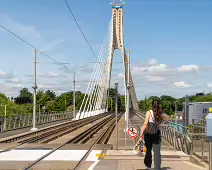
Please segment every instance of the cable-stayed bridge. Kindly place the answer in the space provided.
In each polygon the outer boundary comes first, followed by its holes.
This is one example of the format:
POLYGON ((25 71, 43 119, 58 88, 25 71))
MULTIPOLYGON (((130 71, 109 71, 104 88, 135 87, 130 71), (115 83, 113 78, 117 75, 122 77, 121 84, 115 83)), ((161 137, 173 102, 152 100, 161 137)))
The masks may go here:
MULTIPOLYGON (((145 115, 139 111, 138 103, 132 76, 130 70, 130 52, 127 53, 124 44, 124 4, 121 0, 119 4, 114 0, 112 7, 112 16, 108 26, 108 30, 98 56, 84 97, 80 108, 75 117, 66 112, 62 113, 53 113, 48 116, 36 116, 34 111, 33 124, 34 128, 36 124, 38 128, 32 131, 28 128, 20 128, 23 127, 29 127, 31 119, 24 116, 19 123, 14 122, 14 131, 7 132, 0 134, 0 165, 5 169, 14 169, 15 164, 18 169, 32 169, 30 168, 45 169, 93 169, 97 170, 101 169, 117 169, 124 170, 139 169, 144 168, 143 160, 145 155, 133 155, 132 149, 139 137, 142 125, 144 121, 145 115), (116 108, 116 114, 108 111, 108 104, 109 90, 111 86, 111 74, 114 55, 114 50, 120 50, 124 69, 124 80, 126 98, 125 99, 126 111, 119 113, 116 108), (130 137, 128 127, 135 127, 137 136, 134 138, 130 137), (57 120, 63 120, 62 122, 53 122, 57 120)), ((193 137, 198 136, 205 137, 204 130, 199 134, 189 131, 188 128, 177 124, 172 121, 167 120, 161 125, 162 145, 161 153, 163 162, 162 165, 168 169, 203 169, 208 166, 197 159, 200 157, 193 157, 194 142, 193 137), (195 162, 199 162, 199 166, 192 164, 190 159, 195 162)), ((203 150, 206 148, 203 145, 202 150, 203 155, 201 159, 205 158, 203 150)), ((201 127, 197 127, 198 130, 204 128, 204 122, 201 127)))
MULTIPOLYGON (((114 50, 120 50, 124 67, 125 74, 124 79, 125 89, 129 90, 133 108, 134 110, 138 111, 138 103, 133 83, 133 79, 129 70, 128 71, 129 63, 129 55, 127 58, 126 50, 124 45, 123 20, 123 5, 122 3, 119 5, 113 4, 112 9, 112 17, 109 23, 108 30, 107 34, 105 38, 98 56, 98 58, 92 73, 86 92, 87 96, 84 97, 82 104, 78 113, 77 112, 76 120, 80 119, 103 113, 107 111, 107 106, 106 102, 109 95, 107 90, 110 88, 111 78, 111 73, 114 54, 114 50), (128 76, 129 73, 129 78, 128 76)), ((127 90, 125 90, 125 95, 126 93, 127 90)))

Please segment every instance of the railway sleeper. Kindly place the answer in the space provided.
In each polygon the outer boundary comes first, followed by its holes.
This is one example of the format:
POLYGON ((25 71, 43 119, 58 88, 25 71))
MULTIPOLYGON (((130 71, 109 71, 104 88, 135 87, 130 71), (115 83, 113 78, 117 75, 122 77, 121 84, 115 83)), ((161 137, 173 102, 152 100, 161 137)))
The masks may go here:
POLYGON ((81 138, 77 141, 73 142, 76 143, 85 143, 95 135, 93 134, 97 134, 102 128, 103 130, 103 127, 113 119, 113 116, 108 118, 105 120, 101 120, 103 121, 99 122, 95 128, 94 130, 94 127, 93 127, 89 129, 89 133, 86 134, 81 138))
POLYGON ((69 143, 79 143, 84 137, 85 139, 85 136, 89 135, 91 131, 96 131, 94 130, 104 122, 108 120, 109 118, 113 117, 113 115, 108 118, 106 118, 93 126, 80 134, 70 141, 69 143))
POLYGON ((0 143, 10 143, 18 140, 19 142, 19 143, 24 141, 27 138, 37 137, 35 136, 37 135, 44 132, 48 131, 52 131, 52 130, 60 127, 64 127, 65 125, 69 125, 73 123, 78 123, 82 122, 86 120, 92 119, 95 120, 100 117, 104 116, 104 114, 100 114, 102 115, 98 115, 91 117, 87 118, 78 120, 77 121, 73 121, 65 122, 65 123, 54 126, 44 128, 44 129, 36 131, 37 132, 33 132, 26 134, 14 137, 14 138, 7 139, 2 141, 0 141, 0 143))
POLYGON ((58 138, 74 131, 86 125, 95 121, 97 120, 95 119, 96 120, 91 119, 89 120, 83 121, 83 123, 78 123, 77 126, 66 128, 65 128, 61 131, 60 131, 54 135, 48 137, 47 135, 47 138, 39 140, 39 143, 47 143, 57 139, 58 138))

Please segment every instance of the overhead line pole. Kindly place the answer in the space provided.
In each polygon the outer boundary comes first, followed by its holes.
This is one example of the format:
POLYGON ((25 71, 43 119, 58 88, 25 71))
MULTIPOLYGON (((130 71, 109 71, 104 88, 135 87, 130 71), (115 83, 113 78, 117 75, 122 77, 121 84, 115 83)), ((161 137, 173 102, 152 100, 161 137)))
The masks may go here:
POLYGON ((37 52, 36 48, 34 51, 34 87, 31 87, 34 89, 34 93, 33 108, 33 123, 32 121, 33 126, 31 130, 32 131, 37 131, 38 129, 36 127, 36 91, 37 87, 36 78, 36 69, 37 59, 36 58, 37 52))
POLYGON ((128 74, 127 81, 127 105, 126 116, 127 118, 126 117, 127 128, 128 130, 129 124, 129 113, 130 109, 129 111, 130 103, 130 50, 128 50, 128 72, 127 76, 128 74))
POLYGON ((75 91, 75 74, 74 72, 73 81, 73 108, 74 106, 73 111, 73 118, 76 118, 76 105, 75 107, 76 103, 76 98, 75 94, 76 96, 75 91))
POLYGON ((118 150, 118 83, 115 83, 115 106, 116 120, 116 150, 118 150))

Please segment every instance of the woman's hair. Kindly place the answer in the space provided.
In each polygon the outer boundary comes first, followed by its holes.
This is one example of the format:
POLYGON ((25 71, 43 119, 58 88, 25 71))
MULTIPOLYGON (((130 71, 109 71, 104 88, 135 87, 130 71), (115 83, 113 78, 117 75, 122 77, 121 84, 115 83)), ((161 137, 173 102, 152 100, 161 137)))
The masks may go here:
POLYGON ((161 109, 159 100, 154 99, 152 102, 152 110, 154 114, 154 118, 156 122, 160 122, 162 119, 162 110, 161 109))

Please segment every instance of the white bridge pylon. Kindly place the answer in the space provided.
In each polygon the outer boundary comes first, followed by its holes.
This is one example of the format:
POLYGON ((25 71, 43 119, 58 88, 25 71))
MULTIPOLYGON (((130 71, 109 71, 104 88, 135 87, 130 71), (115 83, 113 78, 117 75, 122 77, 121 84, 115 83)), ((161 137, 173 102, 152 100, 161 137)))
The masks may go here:
MULTIPOLYGON (((104 113, 107 111, 106 106, 106 102, 108 93, 107 93, 110 86, 111 74, 112 65, 114 53, 116 49, 121 51, 125 74, 124 78, 125 88, 127 84, 128 70, 128 61, 124 45, 123 30, 123 3, 117 6, 115 2, 112 5, 112 17, 109 23, 108 31, 106 35, 98 56, 98 60, 95 64, 90 80, 88 84, 87 89, 80 108, 76 116, 76 120, 104 113)), ((132 101, 133 109, 138 111, 138 104, 136 95, 131 74, 131 72, 129 76, 130 78, 130 96, 132 101)))

